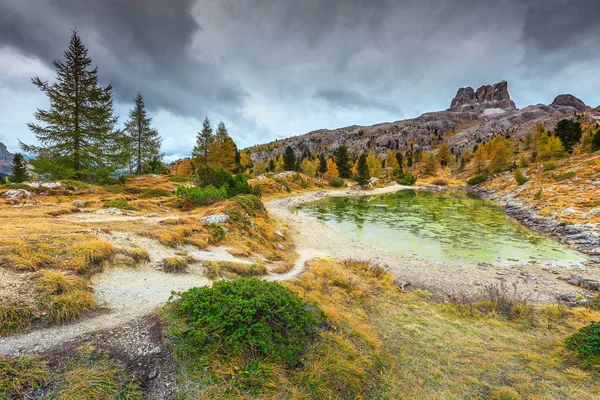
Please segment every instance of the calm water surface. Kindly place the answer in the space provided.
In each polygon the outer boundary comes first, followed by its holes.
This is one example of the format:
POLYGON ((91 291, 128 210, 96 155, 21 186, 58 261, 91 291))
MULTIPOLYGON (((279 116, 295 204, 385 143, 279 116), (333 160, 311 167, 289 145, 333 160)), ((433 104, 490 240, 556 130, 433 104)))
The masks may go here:
POLYGON ((465 264, 476 264, 482 262, 497 264, 536 261, 558 265, 577 265, 586 260, 585 256, 531 230, 508 218, 501 208, 488 201, 460 192, 434 192, 407 190, 392 194, 355 198, 330 198, 296 207, 295 212, 303 216, 323 222, 343 235, 391 252, 416 256, 420 258, 465 264))

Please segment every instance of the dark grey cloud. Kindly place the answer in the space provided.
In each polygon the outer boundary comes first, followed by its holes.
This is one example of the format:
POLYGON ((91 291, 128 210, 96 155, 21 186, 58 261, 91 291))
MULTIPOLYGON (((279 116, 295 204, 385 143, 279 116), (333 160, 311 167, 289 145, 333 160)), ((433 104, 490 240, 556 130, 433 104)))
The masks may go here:
MULTIPOLYGON (((600 104, 597 43, 600 33, 600 0, 404 0, 115 0, 93 1, 61 0, 0 0, 0 45, 41 61, 47 68, 53 59, 60 58, 69 40, 70 29, 77 26, 104 81, 112 81, 120 106, 126 108, 140 90, 158 118, 168 151, 175 155, 188 153, 197 127, 206 114, 215 122, 223 118, 241 147, 301 133, 314 129, 374 123, 411 117, 424 112, 447 108, 458 87, 474 86, 508 80, 513 98, 519 107, 538 102, 549 103, 557 93, 572 93, 592 105, 600 104)), ((30 89, 28 80, 5 71, 0 69, 0 110, 0 120, 12 114, 2 114, 2 103, 30 89)), ((28 122, 14 119, 10 127, 28 122)))
POLYGON ((588 51, 593 51, 597 46, 600 35, 600 0, 547 0, 530 4, 525 15, 523 31, 523 40, 528 49, 538 55, 576 49, 580 50, 580 46, 591 46, 588 51))
POLYGON ((90 1, 66 0, 55 0, 43 2, 3 0, 0 5, 0 44, 16 48, 23 52, 37 57, 49 64, 60 57, 67 46, 72 29, 77 29, 88 47, 94 63, 99 64, 101 79, 113 83, 117 100, 131 102, 138 91, 143 91, 150 107, 163 107, 180 114, 187 115, 206 111, 206 103, 213 103, 225 107, 239 108, 246 94, 238 83, 223 76, 218 65, 208 57, 193 53, 191 49, 193 37, 201 28, 192 15, 193 0, 134 0, 130 1, 116 0, 90 1))
POLYGON ((323 100, 331 105, 331 106, 357 110, 364 109, 377 109, 392 113, 398 114, 400 113, 398 109, 392 105, 392 102, 381 101, 380 99, 369 99, 359 92, 354 90, 341 88, 321 88, 316 91, 314 95, 315 99, 323 100))

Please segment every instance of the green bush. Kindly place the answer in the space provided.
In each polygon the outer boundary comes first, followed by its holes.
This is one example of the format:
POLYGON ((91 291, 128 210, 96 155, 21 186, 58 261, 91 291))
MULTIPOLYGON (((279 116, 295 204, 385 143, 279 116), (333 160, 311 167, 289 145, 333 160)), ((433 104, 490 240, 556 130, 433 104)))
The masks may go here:
POLYGON ((467 184, 470 185, 477 185, 486 181, 487 180, 487 176, 485 175, 478 175, 474 177, 468 180, 467 179, 467 184))
POLYGON ((199 187, 206 187, 211 185, 219 189, 224 188, 227 194, 227 198, 230 198, 240 194, 251 194, 261 197, 261 191, 260 186, 253 186, 247 183, 247 175, 241 174, 234 175, 223 169, 216 169, 202 164, 196 171, 196 180, 199 187))
POLYGON ((582 328, 574 334, 565 339, 566 347, 576 353, 583 361, 588 366, 596 365, 600 364, 600 322, 593 322, 582 328))
POLYGON ((398 184, 405 185, 412 185, 416 182, 416 178, 411 172, 407 171, 408 172, 400 172, 398 175, 396 180, 398 184))
POLYGON ((533 200, 537 201, 541 200, 543 194, 543 190, 541 189, 539 189, 534 195, 533 200))
POLYGON ((345 183, 344 179, 340 178, 335 178, 330 181, 330 185, 335 188, 338 188, 345 187, 345 183))
POLYGON ((219 201, 225 200, 227 197, 227 193, 225 188, 218 189, 211 185, 203 188, 193 187, 179 186, 176 191, 177 196, 188 200, 197 205, 206 205, 213 204, 219 201))
POLYGON ((189 182, 195 180, 195 178, 194 177, 186 176, 171 176, 169 179, 169 181, 178 183, 182 183, 189 182))
POLYGON ((275 359, 286 363, 290 366, 298 365, 311 337, 322 322, 322 313, 313 306, 306 305, 295 293, 278 283, 263 281, 256 278, 244 278, 231 281, 219 281, 214 283, 212 287, 198 287, 179 294, 179 298, 171 302, 166 311, 170 317, 170 333, 178 358, 186 360, 196 360, 203 357, 220 356, 243 356, 275 359))
POLYGON ((514 173, 514 176, 516 181, 519 186, 524 184, 529 181, 529 177, 528 179, 522 172, 520 168, 517 168, 514 173))
POLYGON ((224 228, 217 224, 213 223, 210 224, 211 233, 212 237, 217 241, 221 241, 225 239, 226 232, 225 232, 224 228))
POLYGON ((543 169, 545 172, 554 170, 555 168, 556 170, 556 164, 553 162, 546 162, 544 163, 543 164, 543 169))
POLYGON ((572 179, 576 175, 575 172, 574 172, 571 171, 560 174, 553 174, 552 176, 556 181, 560 181, 572 179))
POLYGON ((61 183, 66 186, 74 187, 79 188, 90 188, 90 184, 88 184, 88 183, 76 180, 62 180, 61 183))
POLYGON ((139 209, 137 208, 126 201, 124 200, 108 200, 104 202, 103 207, 106 208, 117 208, 122 210, 126 210, 135 211, 139 209))

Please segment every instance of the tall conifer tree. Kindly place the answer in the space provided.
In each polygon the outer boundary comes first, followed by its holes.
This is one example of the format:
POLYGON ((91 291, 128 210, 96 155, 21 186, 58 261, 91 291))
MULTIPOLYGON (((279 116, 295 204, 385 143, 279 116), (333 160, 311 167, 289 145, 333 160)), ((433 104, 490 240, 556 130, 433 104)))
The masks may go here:
POLYGON ((112 99, 112 86, 101 87, 98 83, 98 67, 91 69, 92 61, 77 32, 73 31, 68 49, 64 54, 64 61, 53 61, 58 75, 54 84, 43 81, 38 77, 32 78, 32 83, 48 96, 51 107, 47 110, 38 109, 33 116, 39 123, 28 123, 29 128, 35 135, 40 145, 28 145, 21 143, 23 150, 37 157, 31 162, 38 173, 47 175, 53 179, 71 178, 93 180, 100 175, 106 176, 119 167, 123 160, 121 152, 114 146, 123 133, 115 129, 118 117, 113 116, 112 99), (105 174, 98 174, 101 169, 105 174))
POLYGON ((14 183, 21 183, 27 181, 29 178, 27 171, 27 167, 26 162, 22 154, 18 153, 14 155, 12 165, 12 174, 10 179, 14 183))
POLYGON ((141 175, 144 171, 144 165, 156 158, 161 158, 160 149, 162 141, 157 130, 151 126, 152 118, 149 117, 142 96, 139 92, 136 98, 134 107, 130 111, 128 120, 126 123, 126 130, 130 135, 132 142, 132 150, 136 173, 141 175))
POLYGON ((196 168, 199 164, 207 162, 206 160, 210 146, 214 139, 213 130, 207 117, 203 122, 203 126, 202 131, 197 133, 196 145, 193 150, 192 155, 192 160, 196 168))

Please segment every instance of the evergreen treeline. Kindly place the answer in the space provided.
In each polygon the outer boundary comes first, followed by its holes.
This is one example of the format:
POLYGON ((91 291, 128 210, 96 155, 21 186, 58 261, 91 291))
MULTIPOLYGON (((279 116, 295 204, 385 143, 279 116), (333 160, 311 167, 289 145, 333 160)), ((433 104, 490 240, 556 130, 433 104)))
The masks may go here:
POLYGON ((32 82, 48 97, 51 106, 46 110, 38 109, 34 115, 36 122, 27 124, 37 138, 39 145, 29 145, 21 143, 22 150, 34 156, 31 162, 36 173, 51 179, 75 179, 96 182, 106 182, 127 170, 138 173, 164 171, 160 149, 161 141, 157 131, 150 126, 151 120, 148 116, 141 94, 138 94, 124 131, 116 128, 118 117, 113 115, 113 96, 112 85, 102 86, 98 84, 98 67, 92 67, 92 61, 77 32, 73 31, 68 49, 64 54, 64 60, 53 62, 57 73, 55 82, 49 83, 37 77, 32 78, 32 82))

